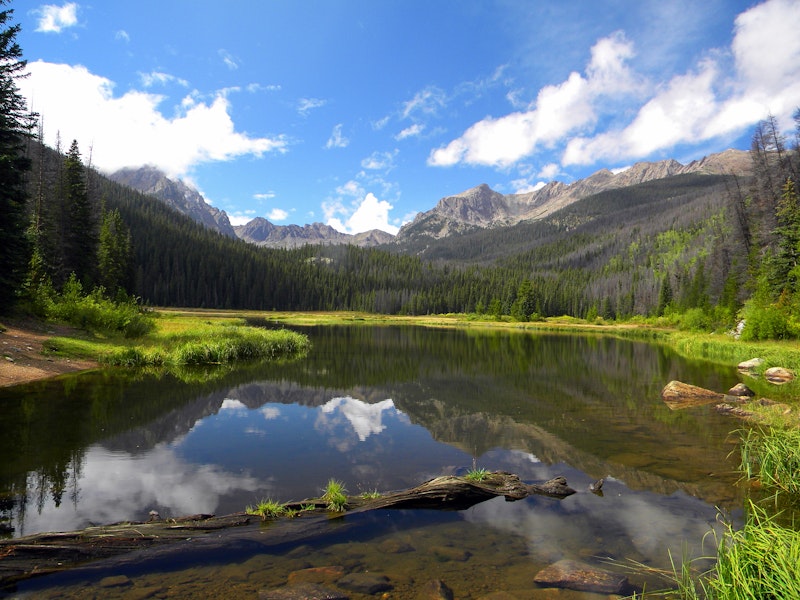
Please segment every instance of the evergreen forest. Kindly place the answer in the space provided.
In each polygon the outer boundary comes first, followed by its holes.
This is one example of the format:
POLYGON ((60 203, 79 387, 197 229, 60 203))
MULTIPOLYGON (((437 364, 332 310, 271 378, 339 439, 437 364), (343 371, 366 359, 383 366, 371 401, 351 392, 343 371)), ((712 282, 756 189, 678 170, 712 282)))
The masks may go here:
POLYGON ((797 337, 800 333, 800 206, 795 182, 800 168, 800 111, 794 139, 788 140, 770 116, 752 132, 752 174, 708 175, 696 174, 671 177, 587 197, 542 220, 435 239, 400 242, 377 248, 314 245, 292 250, 265 249, 213 232, 155 199, 113 182, 91 167, 91 156, 75 142, 50 148, 43 145, 43 120, 28 112, 15 84, 25 65, 8 9, 0 15, 0 315, 16 310, 40 311, 44 301, 71 286, 112 299, 152 306, 309 311, 349 310, 391 314, 475 313, 489 318, 525 320, 564 315, 591 320, 651 319, 698 330, 731 330, 744 318, 744 335, 753 339, 797 337))

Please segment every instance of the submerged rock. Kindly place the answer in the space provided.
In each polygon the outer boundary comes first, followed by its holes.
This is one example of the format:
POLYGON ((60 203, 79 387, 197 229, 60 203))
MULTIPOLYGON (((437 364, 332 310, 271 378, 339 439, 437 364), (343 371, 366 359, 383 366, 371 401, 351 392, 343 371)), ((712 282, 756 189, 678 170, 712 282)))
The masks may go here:
POLYGON ((445 584, 441 580, 435 579, 427 582, 421 589, 417 596, 417 600, 453 600, 454 596, 453 591, 445 584))
POLYGON ((261 590, 258 596, 259 600, 349 600, 349 596, 335 590, 329 589, 317 584, 307 583, 302 583, 269 590, 261 590))
POLYGON ((378 574, 368 573, 352 573, 340 579, 337 583, 338 586, 353 592, 371 595, 391 590, 393 587, 386 576, 378 574))
POLYGON ((557 562, 541 570, 534 578, 534 582, 540 585, 556 587, 580 591, 609 594, 622 594, 629 588, 629 582, 626 576, 610 572, 579 561, 566 559, 557 562))
POLYGON ((724 394, 682 382, 673 380, 666 385, 661 393, 662 400, 673 410, 689 407, 719 402, 725 398, 724 394))

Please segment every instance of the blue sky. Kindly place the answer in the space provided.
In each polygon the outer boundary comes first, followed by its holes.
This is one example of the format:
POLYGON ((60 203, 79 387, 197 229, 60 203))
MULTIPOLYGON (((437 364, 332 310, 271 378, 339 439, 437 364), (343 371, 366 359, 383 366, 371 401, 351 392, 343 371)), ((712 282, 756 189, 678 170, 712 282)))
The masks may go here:
POLYGON ((376 227, 393 233, 418 212, 431 209, 440 198, 485 183, 503 193, 525 192, 554 179, 569 183, 602 168, 621 169, 638 161, 674 158, 684 163, 730 147, 748 149, 754 123, 771 113, 791 132, 793 113, 800 103, 800 0, 739 1, 735 0, 573 0, 564 2, 531 0, 265 0, 261 1, 153 0, 43 3, 17 0, 11 2, 30 76, 17 83, 34 110, 42 115, 46 143, 78 141, 83 155, 104 172, 148 163, 192 184, 237 224, 261 215, 277 224, 324 222, 350 234, 376 227))

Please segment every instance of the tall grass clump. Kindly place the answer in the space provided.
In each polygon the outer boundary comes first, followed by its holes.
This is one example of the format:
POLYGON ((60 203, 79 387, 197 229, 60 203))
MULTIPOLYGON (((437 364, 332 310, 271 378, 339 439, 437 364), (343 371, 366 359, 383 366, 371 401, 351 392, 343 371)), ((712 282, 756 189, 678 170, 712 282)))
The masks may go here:
POLYGON ((326 508, 331 511, 338 512, 343 512, 346 508, 347 503, 346 490, 342 482, 331 478, 328 482, 321 498, 326 504, 326 508))
POLYGON ((741 471, 748 479, 756 478, 765 486, 775 488, 794 495, 800 494, 800 429, 775 427, 760 429, 749 429, 742 432, 741 453, 741 471))

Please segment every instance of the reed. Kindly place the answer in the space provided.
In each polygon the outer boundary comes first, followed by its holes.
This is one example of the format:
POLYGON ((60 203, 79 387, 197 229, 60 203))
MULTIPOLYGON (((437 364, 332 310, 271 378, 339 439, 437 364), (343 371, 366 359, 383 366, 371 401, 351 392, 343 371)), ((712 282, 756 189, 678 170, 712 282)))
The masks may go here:
POLYGON ((762 485, 778 489, 793 495, 800 495, 800 428, 771 427, 745 430, 741 433, 741 471, 748 479, 757 478, 762 485))

